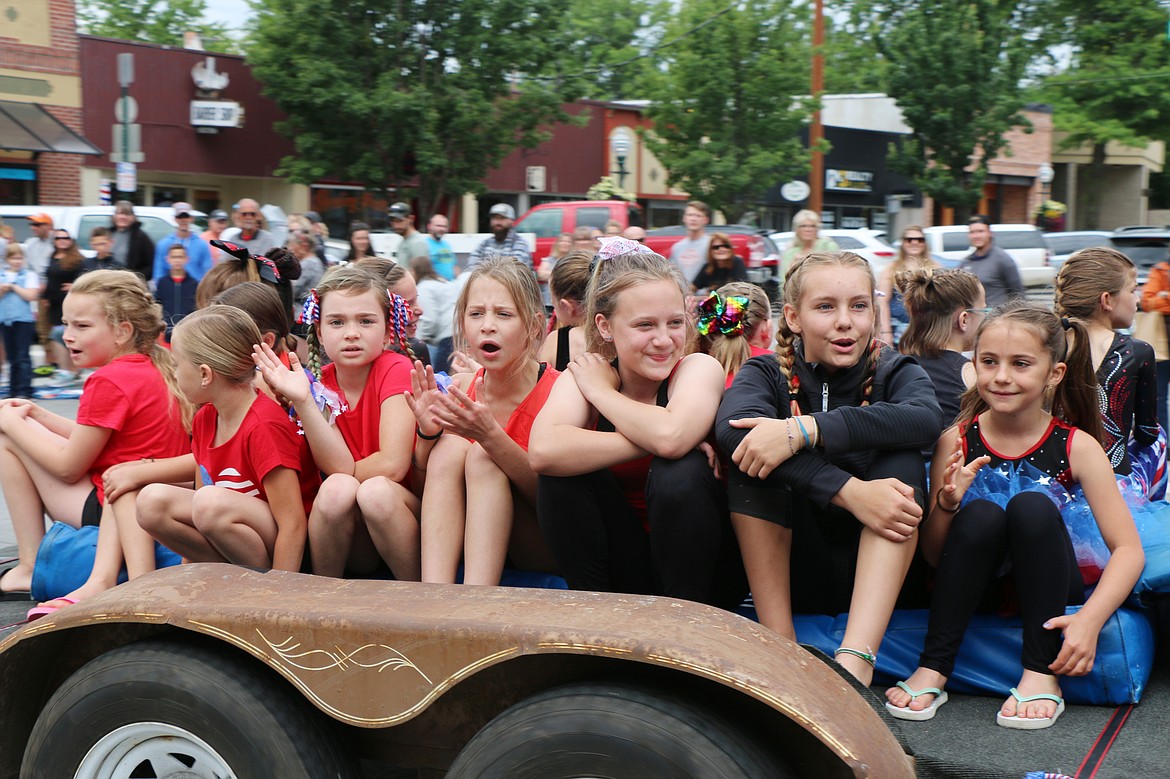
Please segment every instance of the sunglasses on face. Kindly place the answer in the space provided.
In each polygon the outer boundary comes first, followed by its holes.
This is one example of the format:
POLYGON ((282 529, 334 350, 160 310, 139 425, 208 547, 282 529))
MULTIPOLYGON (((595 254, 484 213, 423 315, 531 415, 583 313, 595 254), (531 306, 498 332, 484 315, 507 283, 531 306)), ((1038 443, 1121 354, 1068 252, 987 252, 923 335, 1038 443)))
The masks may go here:
POLYGON ((984 315, 984 316, 988 315, 993 312, 994 309, 991 307, 985 307, 983 308, 971 308, 965 309, 965 312, 972 314, 984 315))
POLYGON ((910 237, 905 237, 902 242, 909 243, 925 243, 925 237, 919 236, 914 236, 910 237))
POLYGON ((721 243, 717 244, 712 244, 711 247, 713 250, 726 249, 730 249, 732 248, 730 244, 721 243))
POLYGON ((65 236, 57 235, 59 236, 54 236, 54 240, 72 240, 70 236, 65 236))
POLYGON ((242 211, 238 213, 241 216, 258 216, 258 212, 252 211, 242 211))

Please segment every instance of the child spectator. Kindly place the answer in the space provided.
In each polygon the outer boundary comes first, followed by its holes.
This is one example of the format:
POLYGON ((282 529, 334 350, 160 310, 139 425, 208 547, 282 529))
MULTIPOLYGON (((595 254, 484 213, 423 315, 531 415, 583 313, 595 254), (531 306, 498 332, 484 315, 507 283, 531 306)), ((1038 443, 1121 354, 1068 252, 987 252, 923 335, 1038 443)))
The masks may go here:
POLYGON ((766 294, 759 286, 746 282, 732 282, 721 287, 698 304, 696 324, 700 337, 700 347, 702 351, 714 357, 726 371, 726 386, 730 387, 735 375, 745 362, 752 357, 771 354, 770 346, 773 338, 773 328, 770 302, 766 294))
POLYGON ((785 278, 783 316, 779 322, 775 356, 751 358, 740 370, 720 405, 716 431, 720 445, 737 467, 730 468, 728 488, 732 517, 761 623, 793 639, 792 611, 797 610, 834 614, 849 610, 841 647, 834 653, 843 667, 865 684, 871 683, 875 657, 914 554, 925 495, 925 469, 921 451, 941 430, 939 410, 928 375, 912 360, 882 346, 876 337, 875 281, 869 262, 851 252, 814 252, 795 258, 785 278))
POLYGON ((195 310, 198 283, 186 273, 187 251, 181 244, 175 243, 167 250, 166 259, 168 272, 156 280, 155 298, 162 304, 164 320, 167 325, 166 338, 169 343, 174 328, 183 318, 195 310))
POLYGON ((909 326, 900 337, 899 350, 904 354, 914 357, 931 378, 942 414, 942 424, 950 426, 958 415, 960 398, 974 382, 975 369, 966 353, 973 348, 976 329, 991 309, 987 308, 984 291, 978 277, 966 271, 913 268, 899 274, 893 284, 903 291, 909 326))
POLYGON ((21 245, 14 241, 6 245, 5 254, 7 265, 0 277, 0 330, 2 334, 5 355, 9 366, 9 398, 32 398, 32 370, 30 349, 36 334, 37 300, 40 294, 40 279, 36 273, 24 268, 24 253, 21 245))
POLYGON ((314 574, 333 576, 374 573, 384 561, 398 580, 419 580, 419 499, 410 488, 410 465, 415 421, 404 395, 410 388, 410 356, 405 331, 409 313, 402 298, 388 294, 384 281, 355 263, 330 269, 307 299, 301 318, 308 326, 310 379, 294 353, 289 355, 290 371, 267 344, 260 343, 253 356, 270 388, 289 400, 300 421, 317 466, 326 475, 308 518, 308 534, 314 574), (321 368, 322 349, 333 361, 321 368), (319 399, 327 413, 321 414, 319 399))
POLYGON ((418 483, 426 482, 422 501, 422 572, 424 581, 454 583, 460 558, 464 558, 464 583, 498 585, 509 553, 517 567, 549 571, 555 564, 541 538, 536 519, 536 476, 527 460, 529 431, 558 374, 536 359, 544 329, 543 302, 532 270, 510 257, 487 257, 472 267, 455 308, 455 340, 483 366, 474 374, 459 374, 444 394, 437 389, 432 372, 416 362, 409 401, 418 425, 413 462, 418 483))
POLYGON ((231 306, 212 306, 187 317, 173 331, 172 348, 177 367, 177 384, 189 402, 200 407, 192 424, 192 447, 198 469, 195 490, 164 484, 150 484, 140 491, 137 502, 139 524, 156 539, 192 562, 221 562, 299 572, 305 552, 307 515, 321 480, 304 439, 279 404, 256 390, 252 383, 256 372, 252 356, 253 346, 261 342, 261 333, 248 313, 231 306))
POLYGON ((0 480, 16 534, 20 563, 0 580, 3 591, 28 590, 37 550, 45 531, 44 515, 74 525, 100 523, 98 554, 88 582, 66 597, 44 604, 33 617, 47 613, 114 586, 124 562, 132 578, 155 568, 154 542, 137 526, 133 490, 109 499, 103 477, 114 465, 148 458, 171 458, 190 451, 185 425, 190 409, 178 396, 170 353, 156 342, 164 327, 160 309, 140 276, 128 271, 93 271, 78 278, 64 302, 65 340, 79 367, 97 369, 88 380, 74 421, 25 400, 8 400, 0 403, 0 480))
POLYGON ((1055 284, 1055 310, 1058 315, 1077 319, 1086 326, 1091 346, 1091 358, 1099 389, 1097 395, 1103 423, 1102 445, 1116 474, 1125 476, 1132 471, 1128 447, 1131 436, 1142 446, 1149 446, 1158 439, 1157 396, 1154 353, 1151 345, 1118 331, 1132 328, 1138 305, 1136 269, 1131 260, 1119 251, 1106 247, 1090 247, 1074 253, 1061 267, 1055 284))
POLYGON ((453 350, 453 318, 456 300, 463 285, 457 285, 436 272, 429 257, 414 257, 411 262, 411 273, 416 280, 418 308, 422 311, 417 322, 419 338, 427 344, 434 370, 448 372, 450 356, 453 350))
POLYGON ((675 264, 628 239, 602 239, 606 241, 590 282, 585 326, 590 350, 576 358, 559 378, 533 428, 529 454, 533 469, 539 474, 538 511, 541 530, 571 588, 578 589, 664 595, 731 607, 746 593, 728 517, 726 495, 700 445, 709 434, 726 380, 723 369, 714 358, 693 352, 693 335, 684 301, 691 288, 675 264))
POLYGON ((95 256, 86 259, 83 265, 85 271, 103 269, 107 270, 126 269, 117 262, 113 254, 113 240, 110 230, 104 227, 97 227, 92 230, 90 236, 90 248, 95 252, 95 256))
POLYGON ((947 699, 944 689, 969 622, 989 585, 1001 589, 1010 575, 1023 623, 1022 677, 996 715, 999 726, 1017 729, 1040 729, 1053 725, 1064 709, 1058 676, 1082 676, 1092 671, 1100 629, 1130 593, 1143 569, 1144 556, 1137 530, 1097 437, 1102 427, 1094 389, 1089 335, 1077 319, 1063 321, 1048 310, 1024 303, 1009 303, 981 325, 975 345, 976 384, 964 395, 958 422, 937 441, 931 467, 931 511, 922 533, 922 554, 937 567, 929 625, 918 668, 909 678, 886 691, 888 711, 902 720, 930 720, 947 699), (1059 505, 1068 497, 1054 492, 1057 484, 1068 490, 1079 484, 1111 554, 1093 594, 1085 601, 1085 585, 1059 505), (1017 475, 1001 486, 988 488, 983 477, 1010 470, 1017 475), (1068 605, 1085 605, 1073 615, 1065 615, 1068 605))
POLYGON ((390 292, 403 298, 407 305, 409 316, 406 326, 408 344, 415 357, 427 365, 432 365, 431 355, 426 343, 417 337, 418 322, 423 316, 425 312, 421 303, 415 279, 407 269, 393 260, 378 257, 362 259, 357 264, 385 280, 390 292))
POLYGON ((548 287, 551 291, 553 312, 549 324, 549 331, 544 340, 539 357, 541 361, 553 366, 559 372, 563 372, 572 360, 586 351, 584 326, 587 287, 590 276, 590 264, 594 255, 591 251, 572 250, 558 261, 550 274, 548 287))

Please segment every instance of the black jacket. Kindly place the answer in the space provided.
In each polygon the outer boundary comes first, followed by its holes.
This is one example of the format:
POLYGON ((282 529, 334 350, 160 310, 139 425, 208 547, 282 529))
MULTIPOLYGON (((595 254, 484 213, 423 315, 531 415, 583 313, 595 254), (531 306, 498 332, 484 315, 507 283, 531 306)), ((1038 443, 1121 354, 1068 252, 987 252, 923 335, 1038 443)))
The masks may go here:
POLYGON ((164 319, 166 326, 166 336, 168 343, 174 327, 182 318, 196 310, 196 291, 199 283, 187 275, 177 284, 169 274, 157 281, 155 297, 162 306, 164 319))
MULTIPOLYGON (((155 248, 154 242, 147 233, 143 230, 139 221, 135 220, 127 229, 130 238, 126 261, 126 269, 134 271, 148 281, 152 278, 153 272, 155 248)), ((110 230, 117 230, 112 224, 110 230)))
MULTIPOLYGON (((920 449, 936 442, 942 431, 941 414, 929 376, 913 359, 886 347, 881 353, 869 405, 861 408, 862 386, 865 375, 865 361, 829 376, 818 366, 810 365, 798 356, 794 367, 802 385, 797 400, 802 412, 814 415, 824 445, 816 450, 803 449, 774 470, 764 482, 777 487, 787 486, 825 507, 851 477, 863 477, 880 450, 920 449)), ((773 354, 747 360, 724 395, 714 427, 719 445, 728 454, 732 453, 750 430, 729 427, 729 420, 750 417, 786 418, 791 417, 788 384, 773 354)))

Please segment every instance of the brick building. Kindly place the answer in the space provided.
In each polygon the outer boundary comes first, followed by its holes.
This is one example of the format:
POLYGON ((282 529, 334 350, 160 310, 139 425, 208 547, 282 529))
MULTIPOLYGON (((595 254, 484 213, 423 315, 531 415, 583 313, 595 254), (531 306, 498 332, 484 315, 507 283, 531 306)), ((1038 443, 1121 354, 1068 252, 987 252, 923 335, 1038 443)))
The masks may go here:
POLYGON ((70 0, 5 0, 0 28, 0 204, 44 203, 79 204, 83 201, 80 183, 83 156, 100 152, 82 136, 82 88, 78 38, 76 33, 74 3, 70 0))

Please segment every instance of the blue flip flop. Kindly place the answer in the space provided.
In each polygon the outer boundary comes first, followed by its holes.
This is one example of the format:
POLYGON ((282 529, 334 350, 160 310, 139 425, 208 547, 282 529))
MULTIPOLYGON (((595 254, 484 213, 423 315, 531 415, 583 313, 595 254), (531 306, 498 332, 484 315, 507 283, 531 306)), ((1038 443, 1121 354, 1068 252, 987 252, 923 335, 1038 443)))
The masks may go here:
POLYGON ((1037 718, 1023 718, 1016 716, 1005 716, 1002 712, 997 712, 997 724, 1005 728, 1027 730, 1050 728, 1065 710, 1065 704, 1063 698, 1049 694, 1039 694, 1025 697, 1020 695, 1017 689, 1013 687, 1009 692, 1019 703, 1023 703, 1040 700, 1049 700, 1057 703, 1056 711, 1051 717, 1037 718))
POLYGON ((925 721, 934 718, 939 708, 948 701, 948 695, 944 690, 935 687, 925 688, 916 691, 911 689, 904 681, 898 681, 895 685, 910 695, 912 700, 923 695, 930 694, 936 696, 929 707, 919 710, 914 710, 908 707, 898 707, 887 701, 885 705, 892 716, 899 719, 911 721, 925 721))

